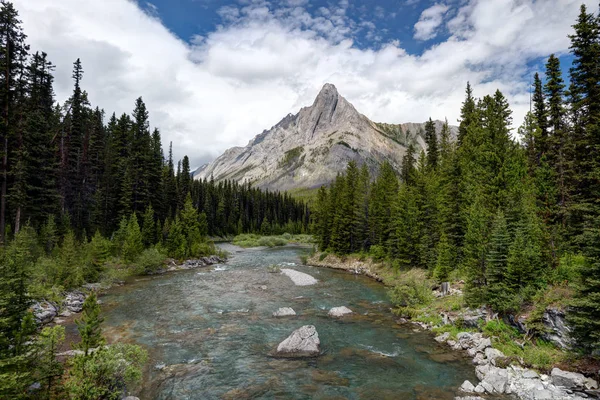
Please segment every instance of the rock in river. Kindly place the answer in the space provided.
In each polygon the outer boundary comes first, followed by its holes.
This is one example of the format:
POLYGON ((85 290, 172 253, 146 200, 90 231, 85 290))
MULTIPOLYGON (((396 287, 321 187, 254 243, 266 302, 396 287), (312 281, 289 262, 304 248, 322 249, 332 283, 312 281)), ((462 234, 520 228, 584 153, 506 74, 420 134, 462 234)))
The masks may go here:
POLYGON ((288 357, 310 357, 319 355, 320 351, 320 342, 318 334, 315 327, 312 325, 305 325, 294 331, 291 335, 278 345, 277 350, 277 355, 288 357))
POLYGON ((354 311, 344 306, 340 306, 342 307, 332 307, 328 313, 329 316, 336 317, 341 317, 345 315, 350 314, 354 311))
POLYGON ((315 278, 310 275, 291 269, 281 269, 281 273, 285 274, 287 276, 292 280, 295 285, 300 286, 304 286, 313 285, 318 282, 315 278))
POLYGON ((288 307, 284 307, 280 308, 275 312, 273 314, 274 317, 295 316, 297 314, 296 313, 292 308, 288 307))

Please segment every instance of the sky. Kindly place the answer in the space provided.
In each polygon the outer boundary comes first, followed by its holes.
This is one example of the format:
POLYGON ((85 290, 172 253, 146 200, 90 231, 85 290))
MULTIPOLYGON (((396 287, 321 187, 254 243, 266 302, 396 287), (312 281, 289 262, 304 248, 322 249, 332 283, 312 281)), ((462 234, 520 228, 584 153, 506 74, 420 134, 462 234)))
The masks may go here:
POLYGON ((232 146, 245 146, 254 136, 278 123, 284 116, 312 103, 324 83, 332 83, 357 109, 375 122, 400 123, 446 118, 456 125, 467 80, 473 87, 477 98, 501 89, 511 104, 515 131, 529 109, 531 75, 543 71, 546 57, 553 53, 560 57, 565 74, 571 61, 568 38, 582 3, 595 13, 599 4, 594 0, 317 0, 150 0, 14 0, 32 51, 45 51, 56 66, 55 81, 56 100, 62 103, 72 94, 71 64, 80 57, 85 71, 82 86, 93 105, 118 114, 133 112, 135 98, 142 96, 149 110, 151 125, 161 130, 165 153, 171 141, 176 159, 188 155, 194 168, 213 159, 232 146))

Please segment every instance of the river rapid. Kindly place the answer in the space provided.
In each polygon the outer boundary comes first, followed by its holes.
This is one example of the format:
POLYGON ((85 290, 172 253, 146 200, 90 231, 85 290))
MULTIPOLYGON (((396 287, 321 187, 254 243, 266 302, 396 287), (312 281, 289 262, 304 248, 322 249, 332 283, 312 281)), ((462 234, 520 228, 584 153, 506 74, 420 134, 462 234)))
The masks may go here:
POLYGON ((222 246, 232 254, 226 264, 150 277, 137 277, 124 286, 111 289, 102 299, 105 318, 104 331, 110 342, 120 340, 142 345, 149 352, 150 360, 140 396, 142 400, 207 399, 342 399, 452 399, 465 378, 476 382, 473 365, 463 355, 435 342, 431 334, 415 330, 409 325, 396 324, 383 285, 368 278, 341 271, 301 266, 299 256, 308 250, 300 247, 243 250, 229 245, 222 246), (283 359, 270 356, 275 347, 294 330, 304 325, 315 325, 321 341, 322 355, 311 359, 283 359), (273 264, 307 273, 319 280, 314 286, 295 286, 289 277, 279 273, 268 273, 267 267, 273 264), (353 315, 338 320, 327 316, 328 309, 345 305, 354 311, 353 315), (281 307, 292 307, 298 316, 275 318, 271 314, 281 307))

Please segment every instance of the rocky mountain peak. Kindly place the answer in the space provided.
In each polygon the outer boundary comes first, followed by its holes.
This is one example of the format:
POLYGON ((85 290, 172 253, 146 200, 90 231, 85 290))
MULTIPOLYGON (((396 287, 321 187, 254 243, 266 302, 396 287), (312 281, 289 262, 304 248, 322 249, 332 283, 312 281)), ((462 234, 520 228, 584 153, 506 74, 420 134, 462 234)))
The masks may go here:
MULTIPOLYGON (((239 182, 250 182, 259 187, 280 190, 288 190, 298 188, 315 188, 334 180, 338 172, 342 172, 349 161, 354 160, 360 165, 366 164, 371 173, 375 174, 382 162, 387 161, 395 168, 399 170, 408 145, 413 144, 420 148, 425 148, 425 143, 421 133, 424 124, 377 124, 358 112, 353 105, 340 95, 333 84, 326 83, 316 97, 312 105, 302 108, 297 114, 289 114, 269 130, 264 131, 249 142, 247 146, 231 148, 207 166, 194 175, 195 180, 213 177, 217 180, 230 179, 239 182)), ((436 124, 436 131, 441 130, 442 122, 436 124)))
POLYGON ((362 117, 350 103, 343 97, 338 92, 334 84, 326 83, 322 88, 311 106, 303 108, 298 115, 298 125, 301 131, 306 133, 308 140, 311 140, 320 134, 334 130, 342 130, 346 129, 348 125, 360 123, 362 117))
POLYGON ((337 103, 339 96, 337 89, 334 85, 326 82, 315 99, 313 106, 317 108, 324 107, 337 103))

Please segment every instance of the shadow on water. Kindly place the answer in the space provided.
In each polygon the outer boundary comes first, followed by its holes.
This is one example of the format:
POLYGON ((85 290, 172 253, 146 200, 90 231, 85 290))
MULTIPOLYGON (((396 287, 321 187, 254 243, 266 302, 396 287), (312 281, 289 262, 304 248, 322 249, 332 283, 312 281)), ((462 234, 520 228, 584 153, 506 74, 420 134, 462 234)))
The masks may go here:
POLYGON ((383 286, 372 280, 340 271, 300 266, 299 257, 306 248, 285 247, 278 249, 247 250, 234 252, 226 264, 154 277, 137 279, 128 285, 111 290, 103 299, 106 319, 105 330, 110 339, 136 342, 148 349, 151 364, 147 372, 141 395, 142 399, 251 399, 255 398, 328 399, 453 399, 458 386, 466 379, 475 380, 473 366, 459 354, 437 344, 428 333, 418 332, 395 323, 383 286), (269 353, 296 328, 308 324, 316 325, 324 354, 314 359, 293 360, 269 357, 269 353), (310 274, 320 281, 314 286, 296 287, 289 278, 281 274, 267 272, 267 266, 276 264, 310 274), (353 309, 354 315, 338 320, 326 316, 329 308, 343 305, 353 309), (271 314, 281 307, 292 307, 298 316, 275 319, 271 314))

